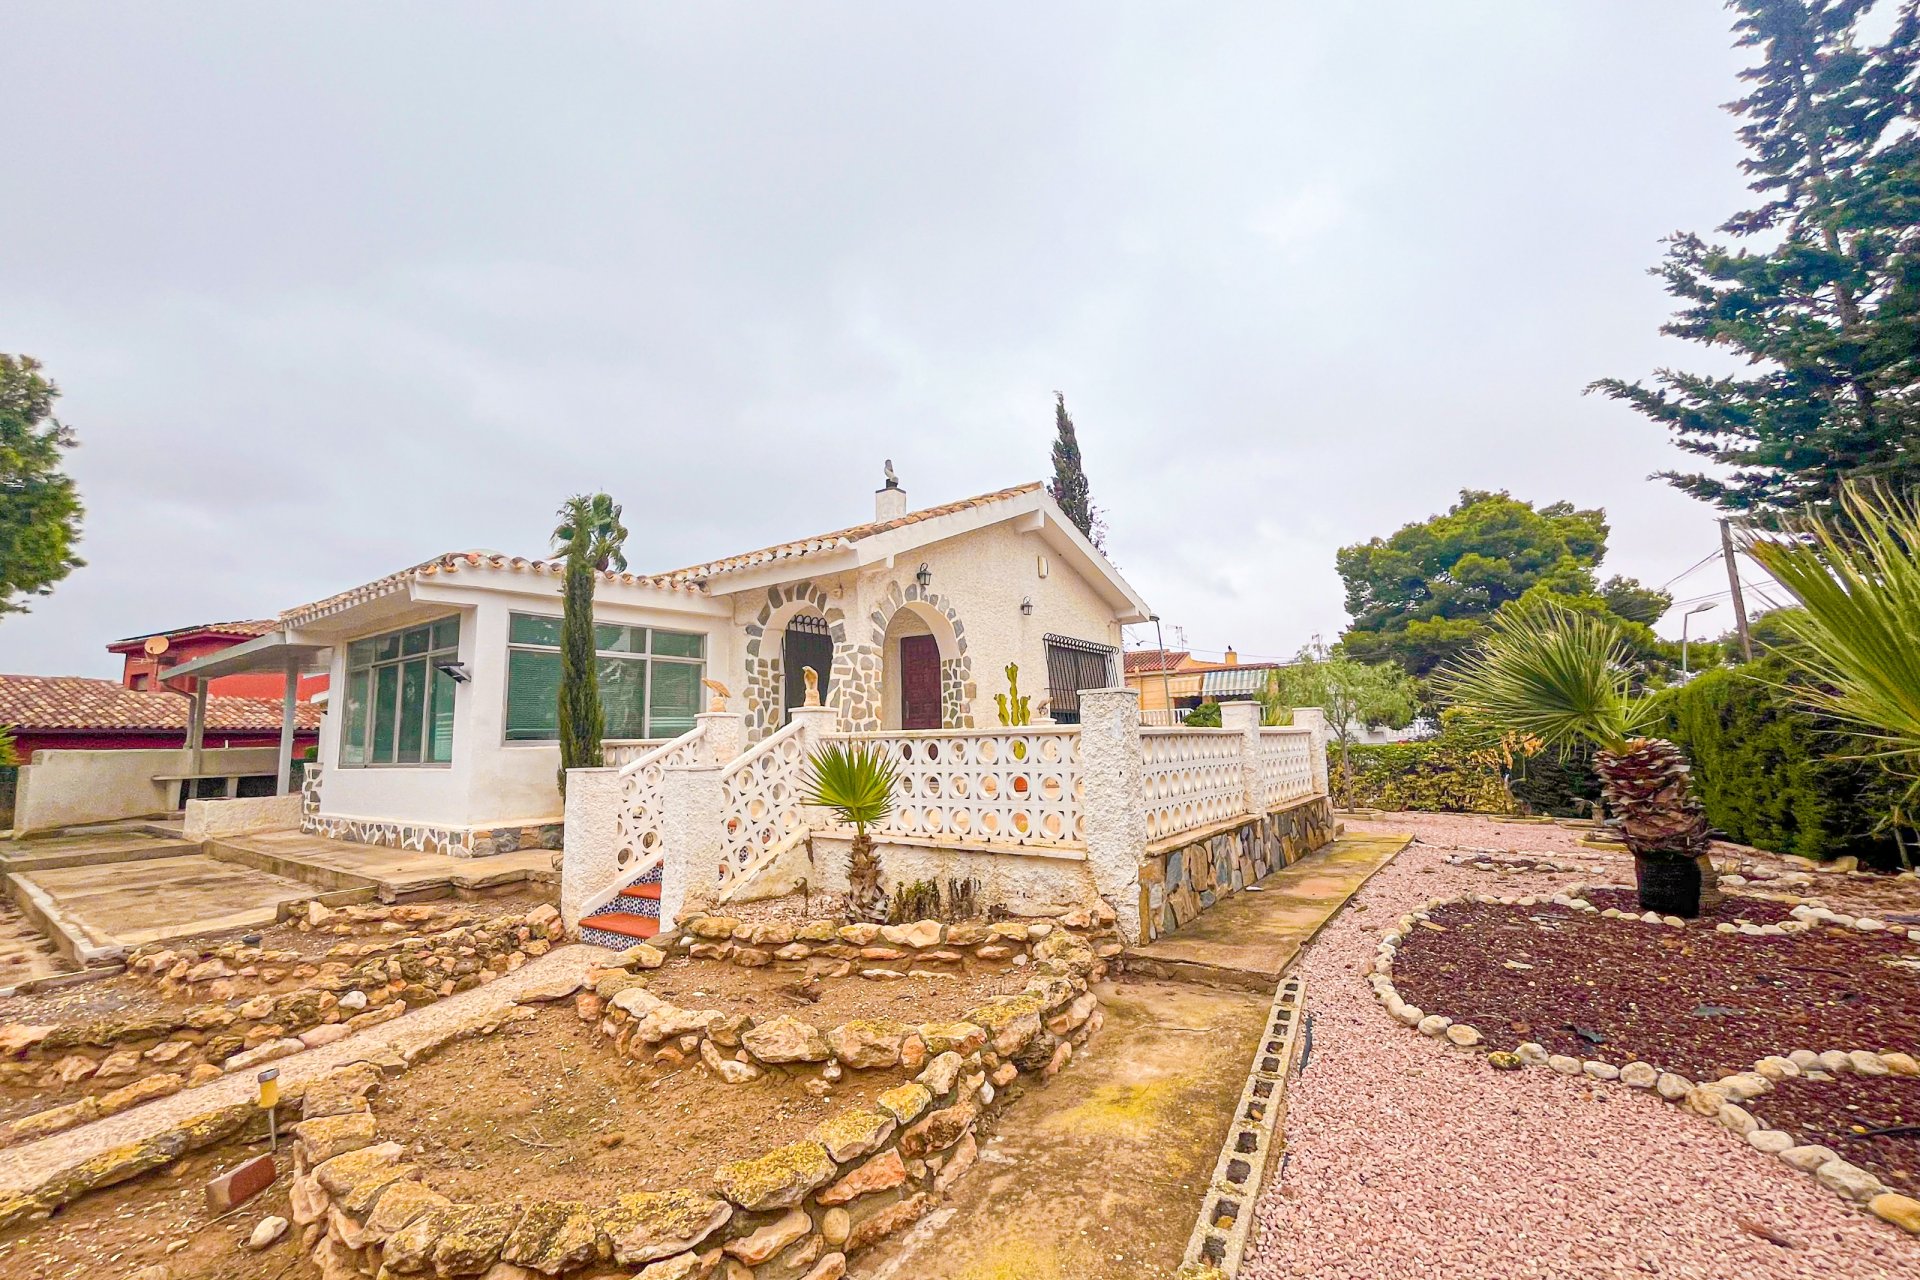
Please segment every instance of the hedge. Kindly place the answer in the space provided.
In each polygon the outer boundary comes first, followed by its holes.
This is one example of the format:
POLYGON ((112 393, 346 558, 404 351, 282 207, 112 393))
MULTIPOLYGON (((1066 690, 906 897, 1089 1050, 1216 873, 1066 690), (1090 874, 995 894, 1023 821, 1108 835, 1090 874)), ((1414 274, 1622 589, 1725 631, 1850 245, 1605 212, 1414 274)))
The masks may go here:
POLYGON ((1704 672, 1689 683, 1659 695, 1660 722, 1654 731, 1671 738, 1686 751, 1693 767, 1693 782, 1712 823, 1732 840, 1775 852, 1825 860, 1850 855, 1881 865, 1894 865, 1899 858, 1893 837, 1872 832, 1901 790, 1876 763, 1854 758, 1867 749, 1862 739, 1836 730, 1832 722, 1783 702, 1777 684, 1789 678, 1787 667, 1776 660, 1764 659, 1756 663, 1704 672))
POLYGON ((1512 807, 1491 753, 1473 748, 1445 732, 1436 738, 1398 743, 1353 745, 1349 750, 1353 781, 1350 790, 1340 768, 1340 752, 1337 744, 1329 748, 1329 769, 1333 793, 1350 806, 1402 810, 1484 813, 1508 813, 1512 807))

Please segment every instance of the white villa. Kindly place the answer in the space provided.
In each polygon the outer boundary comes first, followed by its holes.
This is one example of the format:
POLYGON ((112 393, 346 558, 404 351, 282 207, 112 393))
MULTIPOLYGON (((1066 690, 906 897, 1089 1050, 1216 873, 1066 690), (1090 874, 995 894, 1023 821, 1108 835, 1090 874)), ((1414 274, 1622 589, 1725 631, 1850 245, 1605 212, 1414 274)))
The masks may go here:
MULTIPOLYGON (((1116 684, 1122 624, 1146 620, 1148 606, 1036 482, 911 512, 903 489, 891 481, 877 493, 871 521, 666 573, 605 573, 597 585, 595 607, 610 765, 689 730, 708 700, 703 679, 726 685, 744 711, 748 742, 780 728, 804 697, 803 666, 817 670, 822 698, 851 729, 953 729, 998 723, 994 694, 1006 692, 1005 667, 1015 664, 1037 715, 1068 723, 1077 717, 1079 689, 1116 684)), ((298 661, 331 671, 332 704, 321 733, 307 827, 360 841, 482 856, 534 843, 560 845, 556 696, 563 563, 481 551, 451 552, 281 614, 281 631, 176 674, 186 676, 298 661)))
POLYGON ((666 573, 603 572, 594 594, 607 767, 571 771, 564 802, 558 785, 557 700, 564 564, 481 551, 451 552, 282 614, 278 631, 173 670, 174 677, 211 677, 242 669, 330 672, 332 698, 298 803, 301 829, 323 836, 474 858, 534 847, 562 850, 561 910, 567 926, 608 945, 652 934, 688 906, 847 888, 848 833, 804 800, 808 757, 825 742, 857 742, 886 754, 899 772, 893 813, 875 830, 889 891, 967 885, 980 904, 1012 914, 1110 911, 1128 939, 1156 937, 1332 837, 1321 713, 1297 708, 1292 726, 1261 726, 1257 703, 1225 704, 1222 729, 1141 726, 1138 690, 1121 687, 1121 627, 1150 618, 1147 604, 1036 482, 914 511, 891 477, 865 523, 666 573), (1010 666, 1033 710, 1030 725, 1001 723, 1010 666))

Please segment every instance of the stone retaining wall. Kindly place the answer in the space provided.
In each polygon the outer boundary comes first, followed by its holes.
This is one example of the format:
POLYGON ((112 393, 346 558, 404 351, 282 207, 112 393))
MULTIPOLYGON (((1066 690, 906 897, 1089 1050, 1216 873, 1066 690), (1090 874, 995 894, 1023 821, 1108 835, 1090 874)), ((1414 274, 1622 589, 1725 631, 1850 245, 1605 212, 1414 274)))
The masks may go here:
MULTIPOLYGON (((834 1038, 836 1032, 755 1034, 790 1018, 759 1025, 708 1011, 682 1012, 655 1000, 640 1012, 642 986, 577 995, 582 1009, 612 1024, 616 1039, 647 1041, 646 1025, 677 1053, 687 1052, 679 1036, 697 1036, 710 1051, 737 1026, 743 1047, 759 1042, 769 1065, 813 1060, 784 1057, 774 1041, 827 1042, 822 1068, 919 1061, 918 1077, 879 1096, 876 1106, 848 1108, 819 1125, 810 1137, 716 1169, 707 1185, 621 1195, 608 1205, 555 1201, 458 1205, 427 1187, 400 1143, 382 1140, 363 1104, 305 1120, 295 1129, 294 1222, 317 1229, 313 1258, 324 1276, 376 1275, 633 1276, 637 1280, 840 1280, 850 1255, 918 1221, 977 1159, 977 1129, 1017 1078, 1051 1079, 1101 1023, 1089 984, 1104 968, 1092 945, 1070 927, 1056 926, 1027 937, 1018 951, 1035 973, 1024 992, 988 1002, 957 1023, 906 1029, 896 1046, 891 1035, 834 1038), (715 1016, 730 1024, 716 1036, 715 1016)), ((732 946, 735 930, 749 930, 744 947, 706 958, 740 963, 739 950, 756 950, 751 932, 771 927, 707 918, 708 935, 685 933, 685 948, 732 946)), ((922 922, 896 928, 895 946, 931 950, 932 935, 958 927, 922 922)), ((1006 927, 971 944, 940 936, 941 946, 1013 946, 1006 927)), ((664 952, 643 945, 620 956, 623 966, 655 964, 664 952)), ((801 940, 799 925, 786 945, 856 946, 843 937, 801 940)))
POLYGON ((1329 797, 1315 796, 1190 842, 1149 850, 1140 873, 1140 907, 1143 942, 1184 926, 1212 905, 1332 841, 1336 831, 1329 797))
POLYGON ((0 1125, 0 1147, 31 1141, 351 1034, 455 993, 485 984, 549 950, 561 936, 557 910, 546 904, 524 914, 480 918, 463 905, 328 908, 312 902, 304 926, 345 936, 372 934, 366 941, 342 941, 316 962, 294 952, 230 943, 203 950, 151 944, 130 956, 129 974, 149 979, 163 999, 200 996, 199 1004, 69 1022, 0 1025, 0 1089, 31 1091, 37 1100, 79 1093, 79 1097, 0 1125), (417 930, 440 925, 431 935, 417 930))

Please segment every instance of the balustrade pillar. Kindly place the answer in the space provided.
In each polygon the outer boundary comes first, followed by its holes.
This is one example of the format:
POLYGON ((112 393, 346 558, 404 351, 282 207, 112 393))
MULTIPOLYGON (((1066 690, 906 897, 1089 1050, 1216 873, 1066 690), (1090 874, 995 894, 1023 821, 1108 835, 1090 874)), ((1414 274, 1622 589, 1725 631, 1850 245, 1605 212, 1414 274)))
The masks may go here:
POLYGON ((1148 843, 1140 728, 1139 691, 1127 687, 1081 691, 1080 755, 1088 864, 1097 891, 1116 912, 1121 933, 1130 942, 1140 939, 1142 914, 1140 871, 1148 843))
POLYGON ((1242 808, 1249 814, 1259 816, 1265 812, 1265 799, 1260 760, 1261 743, 1260 734, 1261 704, 1254 702, 1228 702, 1221 704, 1222 727, 1240 733, 1238 744, 1243 792, 1242 808))
MULTIPOLYGON (((797 737, 802 755, 809 758, 840 730, 838 709, 832 706, 793 707, 790 712, 792 723, 799 726, 797 737)), ((831 824, 831 811, 821 806, 803 805, 802 810, 807 827, 812 830, 819 830, 831 824)), ((811 780, 812 775, 811 764, 803 772, 803 779, 811 780)))
POLYGON ((709 906, 717 893, 725 850, 724 762, 666 766, 663 772, 661 829, 662 843, 661 930, 666 933, 686 906, 709 906))
POLYGON ((726 764, 741 754, 745 746, 744 715, 736 712, 720 711, 710 711, 697 714, 696 721, 703 730, 700 755, 704 762, 717 765, 726 764))
POLYGON ((565 925, 570 931, 577 926, 585 899, 618 875, 619 809, 624 791, 618 768, 576 768, 568 771, 564 811, 561 895, 561 913, 565 925))
POLYGON ((1316 707, 1293 708, 1293 723, 1295 727, 1304 727, 1312 729, 1312 764, 1315 795, 1330 795, 1328 769, 1327 746, 1329 737, 1327 717, 1323 709, 1316 707))

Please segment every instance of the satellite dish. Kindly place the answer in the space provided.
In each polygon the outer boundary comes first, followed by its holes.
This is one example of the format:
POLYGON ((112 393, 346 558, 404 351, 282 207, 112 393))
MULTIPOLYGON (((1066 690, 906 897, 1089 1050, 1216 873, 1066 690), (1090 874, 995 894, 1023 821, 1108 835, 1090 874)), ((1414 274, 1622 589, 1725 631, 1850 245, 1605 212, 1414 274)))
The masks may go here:
POLYGON ((169 645, 168 639, 163 635, 155 635, 146 639, 143 647, 146 654, 153 657, 157 657, 167 652, 169 645))

